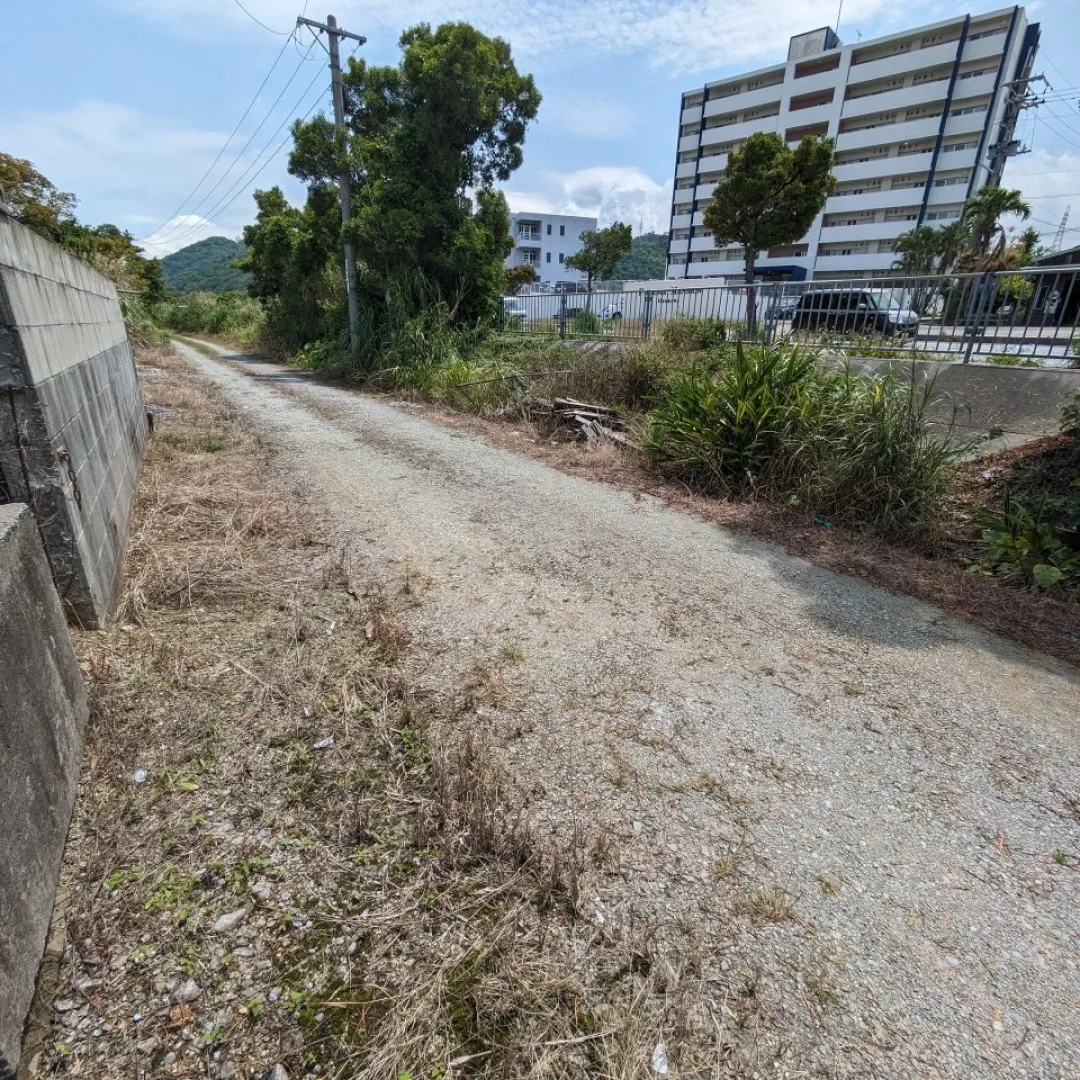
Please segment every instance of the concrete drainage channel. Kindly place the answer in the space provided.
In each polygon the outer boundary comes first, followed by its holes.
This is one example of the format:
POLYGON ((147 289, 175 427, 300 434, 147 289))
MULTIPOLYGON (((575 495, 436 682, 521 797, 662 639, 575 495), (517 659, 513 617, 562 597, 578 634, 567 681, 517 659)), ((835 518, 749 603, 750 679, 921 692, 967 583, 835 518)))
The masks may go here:
POLYGON ((12 219, 0 209, 0 656, 0 744, 3 770, 0 782, 0 913, 0 1080, 14 1076, 19 1065, 22 1038, 51 921, 62 854, 77 787, 83 734, 88 714, 86 695, 65 619, 81 627, 102 628, 111 617, 120 588, 122 561, 147 430, 132 353, 114 283, 12 219))

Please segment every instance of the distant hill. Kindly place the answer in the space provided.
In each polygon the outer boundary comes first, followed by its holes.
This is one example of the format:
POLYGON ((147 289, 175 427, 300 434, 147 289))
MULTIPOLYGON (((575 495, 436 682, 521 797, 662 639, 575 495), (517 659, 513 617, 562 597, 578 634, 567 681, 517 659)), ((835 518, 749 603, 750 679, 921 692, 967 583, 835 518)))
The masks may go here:
POLYGON ((644 280, 661 279, 666 276, 668 240, 667 234, 651 233, 644 233, 633 238, 631 251, 624 255, 617 267, 613 277, 620 280, 644 280))
POLYGON ((251 276, 232 267, 231 263, 247 254, 242 243, 220 236, 215 236, 199 241, 162 258, 161 262, 166 283, 171 290, 181 294, 195 291, 222 292, 246 289, 251 276))

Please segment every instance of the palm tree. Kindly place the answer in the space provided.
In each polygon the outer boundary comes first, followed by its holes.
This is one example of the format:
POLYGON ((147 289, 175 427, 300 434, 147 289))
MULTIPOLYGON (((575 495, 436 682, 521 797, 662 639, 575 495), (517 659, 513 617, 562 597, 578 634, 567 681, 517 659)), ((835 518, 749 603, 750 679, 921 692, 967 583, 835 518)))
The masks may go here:
POLYGON ((932 274, 935 269, 935 260, 939 254, 938 230, 927 224, 897 236, 892 249, 900 256, 894 264, 894 268, 904 274, 915 276, 924 276, 932 274))
POLYGON ((970 243, 970 231, 968 225, 961 220, 952 222, 937 231, 938 257, 938 273, 949 274, 955 267, 961 255, 970 243))
POLYGON ((1030 217, 1031 209, 1019 190, 996 187, 984 187, 968 200, 961 219, 971 233, 970 247, 972 251, 983 256, 988 254, 991 242, 997 237, 997 248, 1003 251, 1006 241, 1006 232, 999 219, 1007 215, 1016 215, 1025 221, 1030 217))

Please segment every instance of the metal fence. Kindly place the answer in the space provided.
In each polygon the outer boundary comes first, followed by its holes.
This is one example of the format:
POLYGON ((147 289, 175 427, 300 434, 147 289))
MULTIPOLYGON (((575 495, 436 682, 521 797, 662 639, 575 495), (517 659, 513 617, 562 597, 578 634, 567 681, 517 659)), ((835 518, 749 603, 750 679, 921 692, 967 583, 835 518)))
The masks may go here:
POLYGON ((714 285, 681 282, 627 290, 581 293, 545 293, 503 298, 499 328, 508 333, 552 334, 571 339, 642 341, 664 336, 666 328, 676 320, 695 319, 724 324, 727 340, 770 342, 783 339, 817 345, 846 355, 897 356, 1027 366, 1064 366, 1080 364, 1080 266, 945 276, 899 276, 825 281, 714 285))

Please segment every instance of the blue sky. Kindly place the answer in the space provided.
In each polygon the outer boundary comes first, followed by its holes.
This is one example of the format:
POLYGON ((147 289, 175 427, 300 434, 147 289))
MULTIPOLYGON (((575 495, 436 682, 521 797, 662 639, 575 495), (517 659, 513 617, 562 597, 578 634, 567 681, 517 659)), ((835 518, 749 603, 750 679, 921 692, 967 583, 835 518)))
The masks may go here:
MULTIPOLYGON (((210 234, 236 235, 252 216, 251 190, 279 183, 298 202, 304 193, 285 171, 286 150, 271 156, 286 135, 289 116, 329 106, 325 53, 306 33, 293 42, 262 28, 229 0, 6 0, 0 58, 0 150, 32 160, 57 185, 78 194, 83 221, 110 221, 144 238, 146 250, 158 255, 210 234), (224 145, 277 57, 277 64, 238 133, 193 198, 189 196, 224 145)), ((790 35, 837 21, 838 0, 330 0, 341 25, 369 37, 363 53, 373 62, 395 62, 401 28, 419 22, 464 19, 510 40, 519 68, 534 73, 545 100, 537 122, 527 136, 525 164, 506 187, 513 209, 597 213, 603 224, 617 217, 648 229, 666 229, 680 91, 726 75, 783 60, 790 35)), ((1080 244, 1080 4, 1080 0, 1040 0, 1027 5, 1029 17, 1043 24, 1043 46, 1036 64, 1057 91, 1076 90, 1024 118, 1021 130, 1034 152, 1011 160, 1004 179, 1031 198, 1036 226, 1049 239, 1068 204, 1074 211, 1067 243, 1080 244)), ((941 4, 939 0, 844 0, 839 35, 847 42, 933 21, 948 12, 996 10, 1000 3, 941 4)), ((290 31, 305 0, 242 0, 248 11, 273 31, 290 31)))

